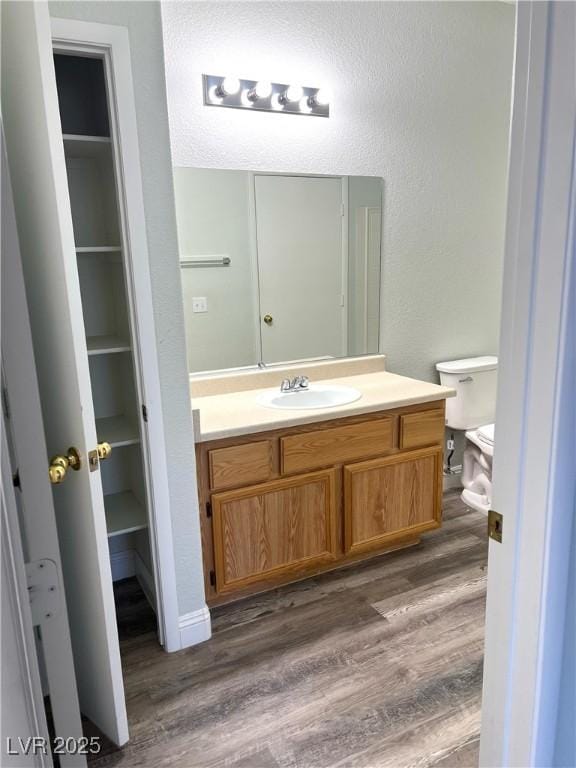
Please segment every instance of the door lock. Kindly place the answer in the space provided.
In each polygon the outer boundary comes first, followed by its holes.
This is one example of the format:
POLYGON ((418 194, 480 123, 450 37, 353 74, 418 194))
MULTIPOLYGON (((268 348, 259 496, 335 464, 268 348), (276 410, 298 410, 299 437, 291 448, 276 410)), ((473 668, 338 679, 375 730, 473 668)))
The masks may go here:
POLYGON ((50 482, 53 484, 59 484, 63 482, 69 469, 76 471, 80 470, 82 464, 80 454, 75 447, 70 447, 65 455, 55 455, 50 461, 48 472, 50 482))

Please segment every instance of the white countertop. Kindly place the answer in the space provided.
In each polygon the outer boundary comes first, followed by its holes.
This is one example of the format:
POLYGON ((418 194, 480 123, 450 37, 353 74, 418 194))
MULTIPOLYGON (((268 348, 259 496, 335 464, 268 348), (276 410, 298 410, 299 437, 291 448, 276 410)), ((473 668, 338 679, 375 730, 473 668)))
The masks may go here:
MULTIPOLYGON (((200 442, 312 423, 446 399, 457 394, 454 389, 382 371, 324 379, 313 379, 313 384, 324 383, 353 387, 362 392, 362 397, 357 401, 337 407, 294 411, 269 408, 257 403, 257 396, 271 387, 193 397, 192 402, 196 442, 200 442)), ((271 389, 279 390, 279 383, 271 389)))

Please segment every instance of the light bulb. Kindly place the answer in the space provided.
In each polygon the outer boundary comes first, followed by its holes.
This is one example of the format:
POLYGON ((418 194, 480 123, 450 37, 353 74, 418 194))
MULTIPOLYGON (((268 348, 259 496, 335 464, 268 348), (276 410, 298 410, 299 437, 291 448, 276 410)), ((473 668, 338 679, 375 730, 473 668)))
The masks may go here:
POLYGON ((305 113, 309 113, 313 110, 310 104, 310 100, 306 97, 302 97, 299 102, 299 108, 301 112, 305 113))
POLYGON ((303 96, 303 90, 301 86, 294 85, 290 85, 285 92, 284 96, 287 101, 292 102, 300 101, 303 96))
POLYGON ((247 94, 247 98, 252 102, 262 99, 268 99, 272 94, 272 86, 271 82, 267 81, 258 81, 254 87, 249 90, 247 94))
POLYGON ((258 81, 254 89, 257 98, 262 99, 266 99, 270 97, 272 93, 272 86, 271 82, 267 81, 258 81))
POLYGON ((223 96, 231 96, 237 94, 241 86, 239 78, 229 77, 225 77, 217 90, 218 95, 223 96))
POLYGON ((317 92, 313 97, 316 104, 321 106, 325 106, 329 104, 331 100, 331 95, 329 91, 325 88, 320 88, 317 92))

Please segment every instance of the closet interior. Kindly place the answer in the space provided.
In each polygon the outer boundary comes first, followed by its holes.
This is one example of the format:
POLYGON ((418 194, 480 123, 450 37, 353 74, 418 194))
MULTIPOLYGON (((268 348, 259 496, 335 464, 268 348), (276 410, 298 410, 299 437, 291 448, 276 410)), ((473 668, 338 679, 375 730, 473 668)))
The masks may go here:
POLYGON ((108 93, 106 66, 103 58, 56 52, 54 58, 60 115, 71 205, 82 308, 82 321, 85 332, 96 431, 101 453, 100 466, 113 581, 135 576, 151 606, 155 608, 153 568, 148 530, 149 498, 141 421, 146 418, 138 392, 139 374, 135 327, 132 310, 134 298, 130 290, 130 264, 125 250, 127 239, 124 235, 120 177, 116 159, 118 154, 108 93))

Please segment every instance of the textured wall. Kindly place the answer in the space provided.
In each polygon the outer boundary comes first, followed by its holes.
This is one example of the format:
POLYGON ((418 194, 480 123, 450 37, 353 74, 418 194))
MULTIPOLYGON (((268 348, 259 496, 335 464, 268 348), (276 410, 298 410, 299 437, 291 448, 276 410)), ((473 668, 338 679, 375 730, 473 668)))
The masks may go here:
POLYGON ((181 166, 334 173, 384 177, 383 296, 381 346, 391 371, 435 380, 434 363, 439 360, 497 351, 514 25, 514 5, 499 2, 463 3, 440 2, 232 2, 171 2, 163 5, 169 107, 174 163, 181 166), (229 74, 331 87, 334 97, 330 120, 206 108, 202 105, 201 72, 229 74))
POLYGON ((184 328, 178 257, 171 161, 167 118, 162 34, 160 10, 158 2, 86 2, 79 0, 75 2, 50 2, 51 16, 126 26, 129 30, 136 105, 153 299, 155 316, 162 398, 168 460, 169 486, 177 575, 179 608, 181 614, 195 610, 203 605, 204 599, 195 476, 195 467, 184 335, 184 328))

